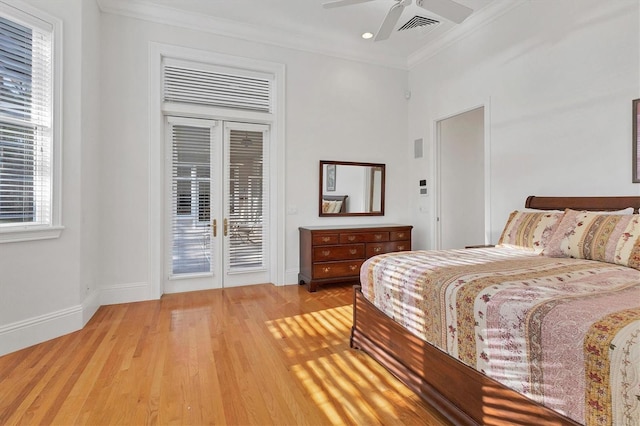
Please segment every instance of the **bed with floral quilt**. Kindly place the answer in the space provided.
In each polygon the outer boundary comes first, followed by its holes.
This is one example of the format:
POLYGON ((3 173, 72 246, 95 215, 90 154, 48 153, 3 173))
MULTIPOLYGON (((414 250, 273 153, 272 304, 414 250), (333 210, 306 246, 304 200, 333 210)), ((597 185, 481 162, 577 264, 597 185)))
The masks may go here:
POLYGON ((385 254, 368 259, 361 268, 361 282, 354 292, 354 321, 351 345, 370 354, 455 424, 547 424, 640 425, 640 215, 633 213, 640 204, 640 197, 529 197, 526 204, 531 207, 566 210, 516 211, 511 214, 496 247, 433 251, 416 251, 385 254))

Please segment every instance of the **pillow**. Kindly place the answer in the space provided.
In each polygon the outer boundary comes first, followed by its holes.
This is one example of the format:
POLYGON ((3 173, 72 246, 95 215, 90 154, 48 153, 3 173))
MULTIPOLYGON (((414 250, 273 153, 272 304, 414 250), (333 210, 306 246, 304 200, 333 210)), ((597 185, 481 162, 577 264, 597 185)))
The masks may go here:
POLYGON ((503 246, 516 247, 541 253, 546 246, 557 225, 565 212, 554 212, 550 211, 534 212, 513 211, 510 215, 500 238, 498 242, 498 246, 503 246))
POLYGON ((323 199, 322 204, 322 212, 325 213, 339 213, 341 209, 343 201, 339 200, 333 200, 331 201, 323 199))
POLYGON ((640 269, 640 215, 616 215, 567 209, 544 251, 545 255, 553 257, 569 257, 613 263, 640 269))

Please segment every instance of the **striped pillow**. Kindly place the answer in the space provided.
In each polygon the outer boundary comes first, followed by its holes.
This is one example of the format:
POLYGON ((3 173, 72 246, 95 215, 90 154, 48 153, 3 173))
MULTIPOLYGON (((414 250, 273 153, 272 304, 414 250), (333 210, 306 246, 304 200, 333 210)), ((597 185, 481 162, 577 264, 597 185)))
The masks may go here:
POLYGON ((615 215, 573 210, 567 209, 543 253, 552 257, 569 257, 613 263, 640 269, 640 215, 615 215))
POLYGON ((510 215, 500 238, 498 242, 498 246, 516 247, 541 253, 546 246, 564 213, 560 211, 549 211, 533 212, 513 211, 510 215))

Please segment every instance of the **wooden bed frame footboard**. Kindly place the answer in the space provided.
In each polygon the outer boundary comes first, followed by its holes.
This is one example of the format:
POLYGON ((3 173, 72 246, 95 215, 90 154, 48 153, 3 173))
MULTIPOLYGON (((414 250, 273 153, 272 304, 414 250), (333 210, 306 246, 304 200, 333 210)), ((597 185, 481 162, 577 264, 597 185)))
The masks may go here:
POLYGON ((572 420, 523 396, 473 369, 420 339, 389 318, 365 298, 360 291, 360 286, 354 286, 354 297, 353 324, 350 344, 352 348, 362 350, 377 361, 424 400, 437 410, 454 425, 579 425, 572 420))

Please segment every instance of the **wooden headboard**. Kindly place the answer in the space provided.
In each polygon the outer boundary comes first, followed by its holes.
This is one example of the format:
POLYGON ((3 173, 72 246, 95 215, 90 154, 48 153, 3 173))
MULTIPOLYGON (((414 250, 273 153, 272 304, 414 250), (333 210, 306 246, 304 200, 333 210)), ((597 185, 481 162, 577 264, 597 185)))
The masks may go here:
POLYGON ((640 207, 640 196, 622 196, 600 197, 551 197, 529 196, 526 201, 525 206, 527 208, 546 210, 562 210, 566 208, 577 210, 593 210, 602 211, 619 210, 630 207, 633 207, 636 213, 640 207))
POLYGON ((346 200, 348 196, 349 195, 324 195, 323 193, 322 198, 323 200, 332 201, 342 201, 341 208, 339 213, 345 213, 346 211, 346 200))

